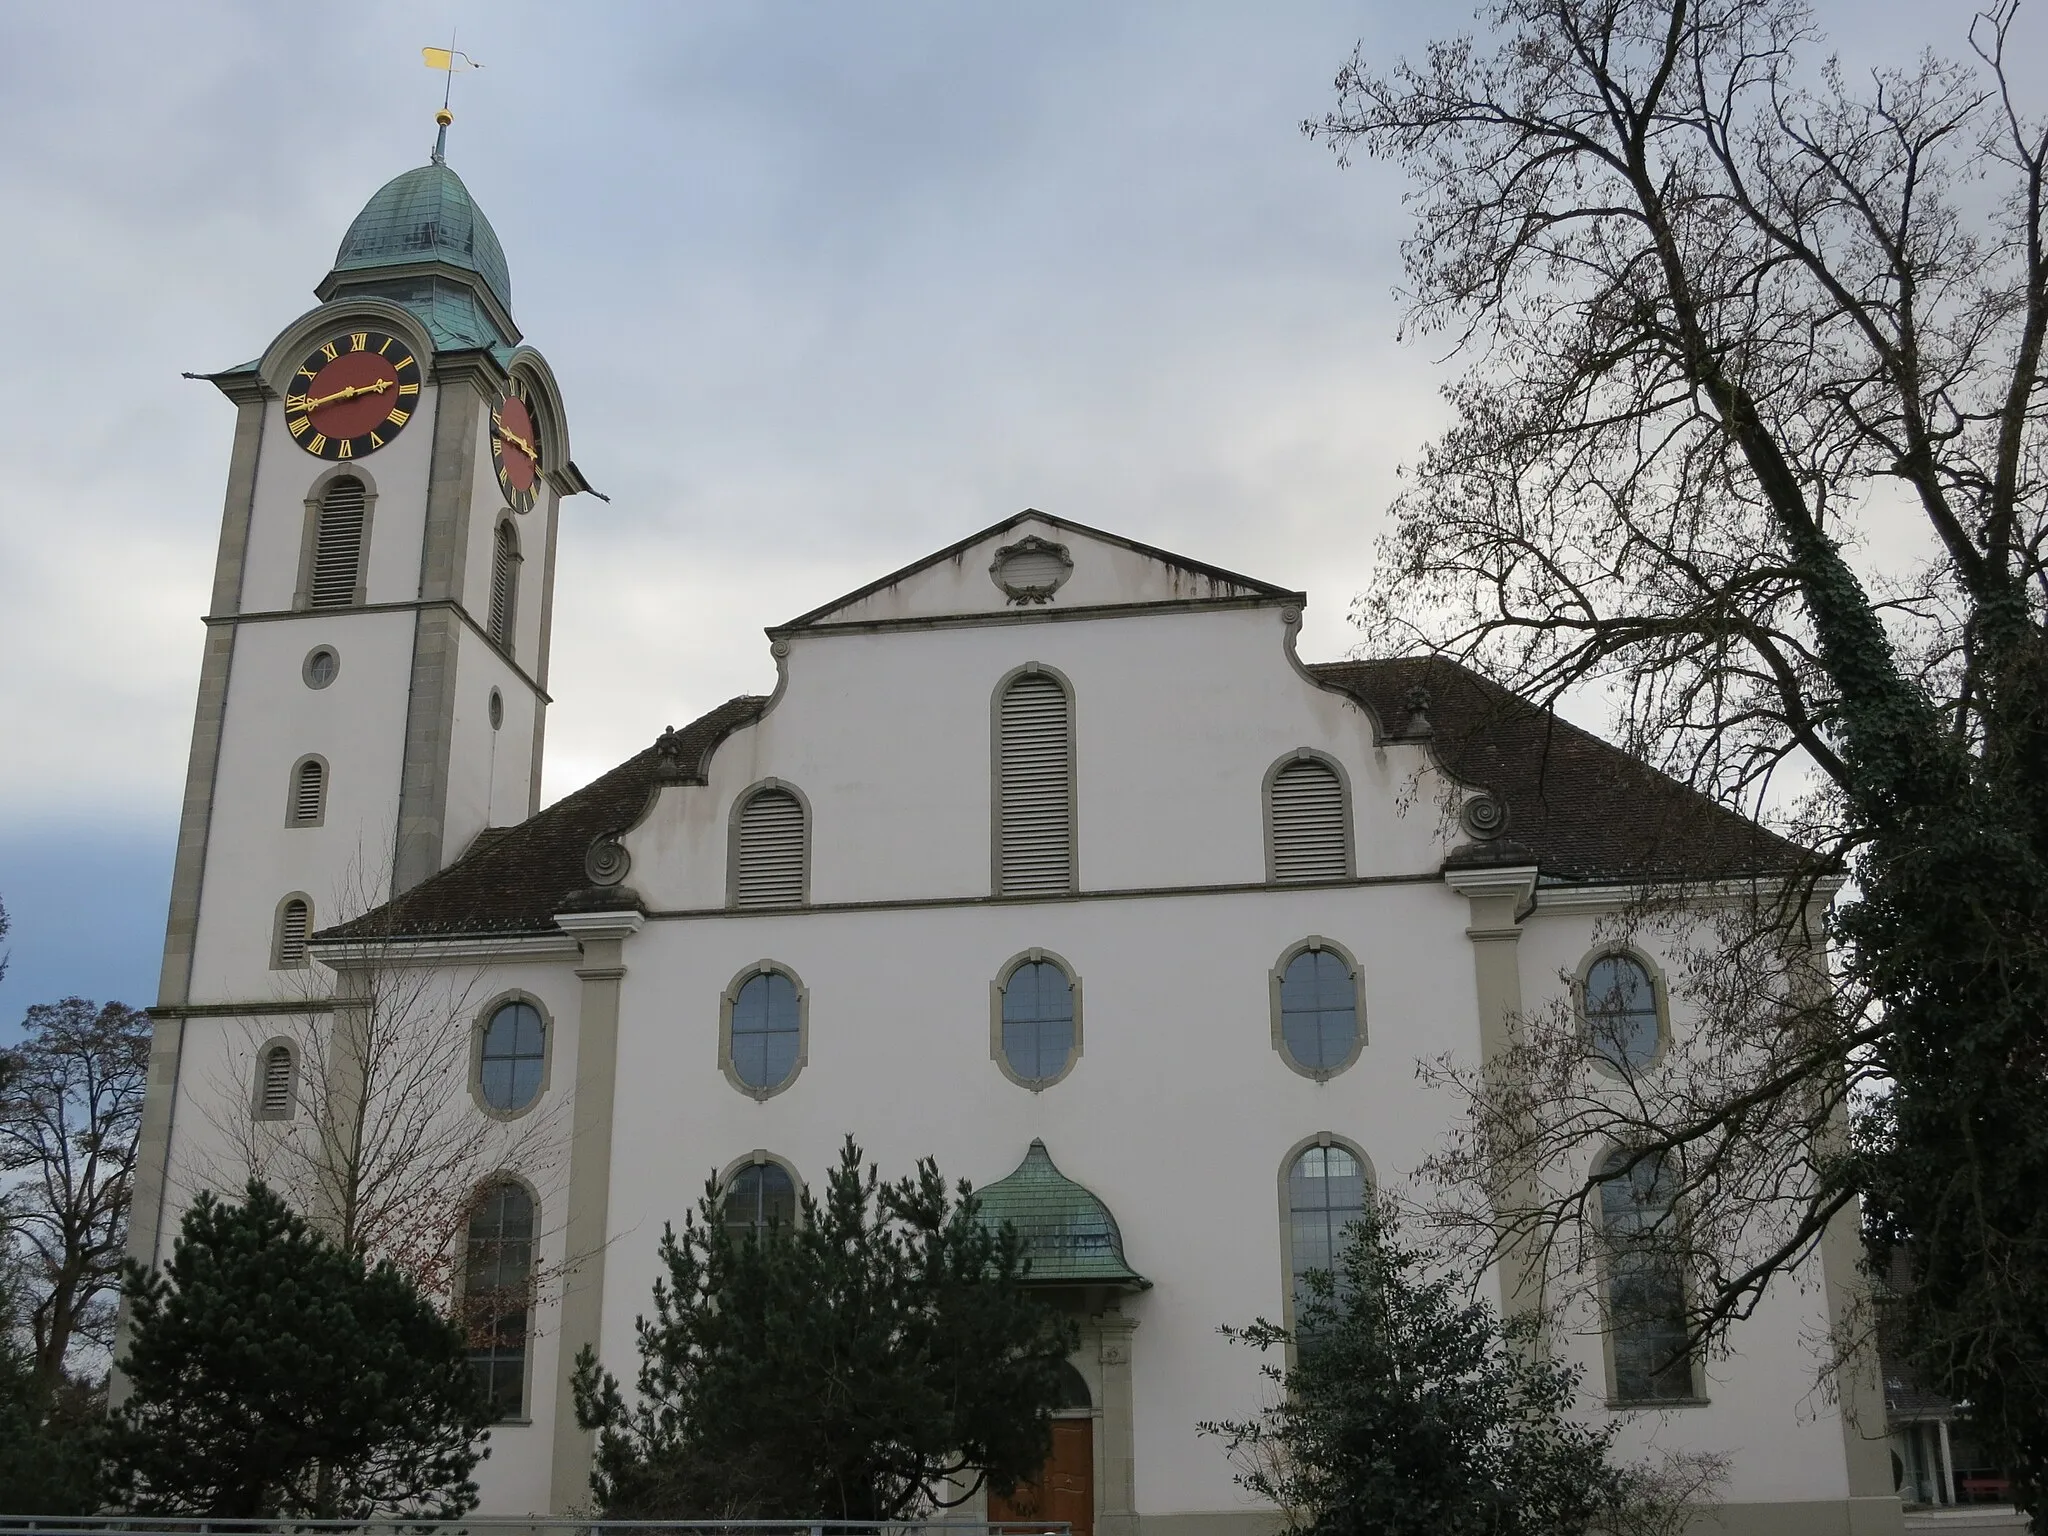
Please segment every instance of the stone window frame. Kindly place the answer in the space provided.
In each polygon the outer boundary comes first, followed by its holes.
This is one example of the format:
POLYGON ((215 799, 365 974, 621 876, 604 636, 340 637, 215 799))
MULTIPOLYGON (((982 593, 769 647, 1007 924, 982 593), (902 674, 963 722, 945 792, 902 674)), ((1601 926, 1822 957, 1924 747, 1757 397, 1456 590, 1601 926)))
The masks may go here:
POLYGON ((1293 1228, 1293 1211, 1288 1183, 1296 1163, 1311 1148, 1336 1146, 1346 1150, 1357 1160, 1364 1174, 1365 1200, 1369 1203, 1379 1196, 1380 1182, 1373 1163, 1360 1144, 1351 1138, 1329 1131, 1320 1131, 1302 1139, 1289 1148, 1278 1166, 1277 1189, 1282 1289, 1282 1319, 1290 1337, 1286 1355, 1291 1366, 1295 1359, 1295 1347, 1291 1340, 1295 1327, 1293 1228))
POLYGON ((1353 788, 1348 771, 1341 760, 1328 751, 1304 745, 1287 752, 1270 764, 1262 779, 1261 798, 1265 861, 1264 879, 1266 884, 1277 888, 1312 887, 1325 881, 1283 880, 1278 877, 1274 809, 1274 788, 1281 774, 1297 762, 1310 761, 1320 762, 1332 770, 1337 780, 1341 800, 1344 873, 1336 879, 1356 879, 1357 861, 1353 788))
POLYGON ((301 755, 293 764, 288 777, 284 826, 293 829, 317 828, 324 826, 325 814, 332 780, 331 767, 325 756, 315 752, 301 755), (309 763, 318 764, 320 771, 319 803, 317 812, 313 817, 301 818, 298 814, 298 791, 301 774, 309 763))
POLYGON ((1069 900, 1081 889, 1078 802, 1079 711, 1077 690, 1067 672, 1033 659, 1008 670, 998 679, 990 696, 990 772, 989 781, 991 894, 1019 900, 1069 900), (1002 847, 1002 713, 1005 696, 1016 681, 1031 674, 1049 677, 1064 691, 1067 703, 1067 822, 1068 884, 1065 892, 1009 892, 1004 889, 1002 847))
POLYGON ((757 1148, 731 1162, 718 1174, 715 1187, 719 1216, 723 1221, 723 1203, 733 1180, 747 1169, 771 1164, 781 1168, 791 1180, 796 1201, 793 1231, 803 1227, 803 1198, 809 1186, 792 1160, 780 1154, 764 1148, 757 1148))
POLYGON ((370 473, 353 460, 335 465, 314 479, 306 493, 297 581, 292 606, 293 611, 329 613, 347 611, 339 608, 312 609, 312 584, 318 540, 320 511, 328 489, 339 478, 358 479, 364 487, 364 512, 357 558, 356 580, 349 608, 360 608, 367 602, 367 578, 378 490, 370 473))
POLYGON ((1347 947, 1325 937, 1312 934, 1284 949, 1269 972, 1270 1023, 1272 1048, 1290 1070, 1320 1084, 1354 1066, 1362 1055, 1368 1037, 1367 1014, 1364 995, 1362 966, 1347 947), (1299 955, 1313 952, 1328 952, 1339 958, 1347 967, 1352 985, 1356 1029, 1352 1049, 1342 1062, 1333 1067, 1321 1069, 1312 1068, 1298 1061, 1286 1045, 1283 1025, 1282 988, 1287 970, 1299 955))
POLYGON ((991 982, 990 1001, 990 1056, 1003 1076, 1016 1085, 1037 1093, 1065 1080, 1075 1069, 1082 1057, 1084 1048, 1082 978, 1075 966, 1063 956, 1051 950, 1035 947, 1018 953, 1002 964, 991 982), (1073 1004, 1073 1045, 1060 1071, 1051 1077, 1036 1079, 1022 1077, 1011 1067, 1003 1048, 1003 1000, 1009 981, 1023 965, 1037 962, 1051 962, 1060 969, 1068 981, 1073 1004))
POLYGON ((550 1009, 539 996, 523 988, 511 988, 491 997, 476 1014, 471 1030, 468 1075, 469 1090, 476 1107, 490 1119, 501 1122, 516 1121, 537 1110, 550 1091, 556 1031, 556 1022, 550 1009), (542 1026, 541 1078, 532 1097, 526 1104, 515 1109, 500 1109, 489 1102, 482 1085, 483 1049, 488 1026, 502 1007, 521 1002, 533 1007, 540 1017, 542 1026))
MULTIPOLYGON (((1688 1354, 1688 1371, 1692 1395, 1682 1398, 1622 1399, 1618 1394, 1614 1348, 1614 1330, 1610 1313, 1608 1255, 1603 1251, 1597 1259, 1598 1273, 1595 1297, 1601 1320, 1602 1381, 1605 1407, 1616 1412, 1659 1412, 1708 1406, 1712 1401, 1705 1389, 1703 1368, 1705 1363, 1697 1351, 1688 1354)), ((1619 1142, 1606 1142, 1588 1167, 1596 1170, 1627 1150, 1619 1142)), ((1604 1235, 1604 1207, 1597 1183, 1592 1196, 1594 1226, 1604 1235)), ((1689 1299, 1691 1291, 1691 1274, 1681 1273, 1682 1293, 1689 1299)), ((1684 1221, 1682 1209, 1677 1219, 1684 1221)))
MULTIPOLYGON (((537 1274, 542 1230, 542 1202, 537 1187, 527 1178, 511 1169, 497 1169, 480 1179, 469 1195, 470 1209, 459 1232, 463 1258, 453 1269, 451 1280, 451 1311, 459 1318, 467 1288, 469 1232, 487 1194, 495 1185, 514 1184, 526 1191, 532 1215, 528 1279, 527 1330, 523 1353, 520 1416, 493 1420, 492 1427, 520 1427, 532 1425, 536 1323, 535 1316, 538 1306, 537 1274)), ((465 1365, 469 1345, 465 1342, 465 1365)))
POLYGON ((261 1044, 256 1052, 250 1106, 251 1119, 258 1122, 289 1123, 296 1119, 297 1097, 302 1057, 300 1042, 286 1036, 273 1036, 261 1044), (289 1060, 286 1107, 281 1111, 268 1110, 264 1104, 268 1060, 277 1049, 286 1050, 289 1060))
POLYGON ((808 1062, 808 990, 796 971, 785 962, 764 958, 747 965, 735 974, 721 995, 718 1041, 719 1068, 729 1083, 738 1091, 757 1102, 763 1102, 784 1092, 798 1080, 808 1062), (756 1087, 745 1082, 737 1070, 732 1049, 733 1013, 739 996, 746 984, 757 975, 780 974, 789 979, 795 989, 798 1033, 797 1055, 788 1073, 779 1083, 765 1087, 756 1087))
POLYGON ((302 661, 301 672, 302 680, 309 689, 318 691, 330 686, 338 679, 341 668, 340 648, 328 642, 321 642, 311 647, 302 661), (313 675, 313 666, 315 659, 323 654, 333 657, 336 671, 324 682, 316 681, 313 675))
POLYGON ((310 948, 310 939, 317 926, 316 917, 317 909, 310 895, 302 891, 291 891, 280 898, 274 909, 273 928, 269 950, 269 970, 293 970, 309 968, 312 964, 310 952, 295 961, 286 961, 282 956, 284 923, 287 908, 295 901, 304 904, 307 916, 307 943, 310 948))
POLYGON ((747 912, 788 912, 809 906, 811 899, 813 808, 806 794, 794 783, 773 776, 754 781, 735 795, 727 817, 727 844, 725 905, 729 910, 747 912), (738 904, 741 849, 741 820, 746 807, 761 794, 770 791, 782 791, 797 801, 803 817, 802 856, 799 900, 794 906, 742 907, 738 904))
POLYGON ((1654 958, 1632 942, 1618 941, 1595 945, 1584 954, 1571 976, 1572 1003, 1581 1040, 1587 1045, 1590 1063, 1595 1071, 1615 1081, 1627 1081, 1634 1075, 1660 1066, 1672 1044, 1668 989, 1664 971, 1654 958), (1648 1059, 1633 1067, 1624 1067, 1598 1051, 1593 1040, 1588 1004, 1590 972, 1602 959, 1624 957, 1642 966, 1651 983, 1657 1023, 1657 1044, 1648 1059))

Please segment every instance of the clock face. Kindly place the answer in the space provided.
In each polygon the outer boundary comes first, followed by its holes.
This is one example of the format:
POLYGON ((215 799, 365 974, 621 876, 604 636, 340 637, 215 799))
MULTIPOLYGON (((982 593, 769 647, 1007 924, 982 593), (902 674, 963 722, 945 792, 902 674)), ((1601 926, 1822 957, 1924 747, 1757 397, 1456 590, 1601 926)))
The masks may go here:
POLYGON ((287 427, 301 449, 325 460, 346 460, 365 456, 388 444, 405 426, 418 406, 422 372, 409 344, 384 332, 358 331, 336 336, 309 353, 291 379, 284 403, 287 427))
POLYGON ((542 472, 541 451, 535 413, 529 402, 525 383, 516 379, 492 412, 492 453, 498 481, 509 504, 519 513, 529 511, 538 496, 542 472))

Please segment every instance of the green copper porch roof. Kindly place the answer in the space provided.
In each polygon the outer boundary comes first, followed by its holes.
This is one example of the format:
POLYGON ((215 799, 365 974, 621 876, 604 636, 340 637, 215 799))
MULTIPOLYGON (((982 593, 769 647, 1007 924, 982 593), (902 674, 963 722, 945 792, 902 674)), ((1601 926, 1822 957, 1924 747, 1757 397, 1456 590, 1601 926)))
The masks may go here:
POLYGON ((1023 1161, 1010 1175, 977 1191, 980 1221, 993 1228, 1010 1221, 1026 1244, 1030 1261, 1029 1284, 1093 1283, 1145 1290, 1151 1284, 1126 1263, 1117 1221, 1102 1200, 1085 1187, 1065 1177, 1053 1163, 1042 1140, 1034 1139, 1023 1161))
POLYGON ((376 192, 353 221, 336 255, 334 272, 352 274, 433 261, 476 273, 507 313, 512 309, 509 270, 499 238, 457 174, 439 160, 403 172, 376 192))

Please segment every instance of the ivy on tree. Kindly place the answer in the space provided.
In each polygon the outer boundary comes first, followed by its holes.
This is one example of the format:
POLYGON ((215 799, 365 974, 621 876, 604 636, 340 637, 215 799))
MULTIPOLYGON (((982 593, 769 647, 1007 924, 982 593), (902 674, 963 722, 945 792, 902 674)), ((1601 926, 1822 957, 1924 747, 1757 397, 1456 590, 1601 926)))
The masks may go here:
POLYGON ((185 1216, 172 1256, 161 1275, 130 1264, 126 1288, 134 1326, 128 1354, 120 1363, 133 1389, 108 1427, 108 1472, 117 1499, 138 1512, 249 1518, 359 1518, 378 1513, 448 1520, 476 1506, 475 1469, 488 1416, 460 1334, 403 1275, 386 1263, 373 1268, 326 1240, 261 1183, 252 1180, 239 1206, 202 1192, 185 1216))
POLYGON ((601 1512, 614 1517, 901 1518, 962 1501, 984 1484, 1005 1490, 1038 1474, 1050 1449, 1049 1415, 1061 1397, 1061 1366, 1078 1341, 1074 1323, 1024 1287, 1028 1260, 1013 1227, 985 1227, 966 1183, 953 1196, 929 1158, 912 1178, 885 1184, 849 1136, 821 1203, 805 1193, 796 1227, 763 1231, 722 1220, 715 1181, 680 1233, 664 1230, 653 1317, 637 1320, 640 1363, 633 1405, 587 1347, 579 1357, 575 1385, 579 1423, 600 1433, 593 1489, 601 1512))

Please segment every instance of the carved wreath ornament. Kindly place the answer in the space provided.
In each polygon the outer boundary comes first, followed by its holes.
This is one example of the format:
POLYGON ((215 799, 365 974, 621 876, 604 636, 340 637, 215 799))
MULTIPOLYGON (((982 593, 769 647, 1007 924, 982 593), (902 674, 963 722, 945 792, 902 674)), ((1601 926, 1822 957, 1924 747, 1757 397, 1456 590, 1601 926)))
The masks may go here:
POLYGON ((991 579, 1003 590, 1012 605, 1041 604, 1050 602, 1058 588, 1070 577, 1074 563, 1065 547, 1033 535, 997 550, 990 568, 991 579))

